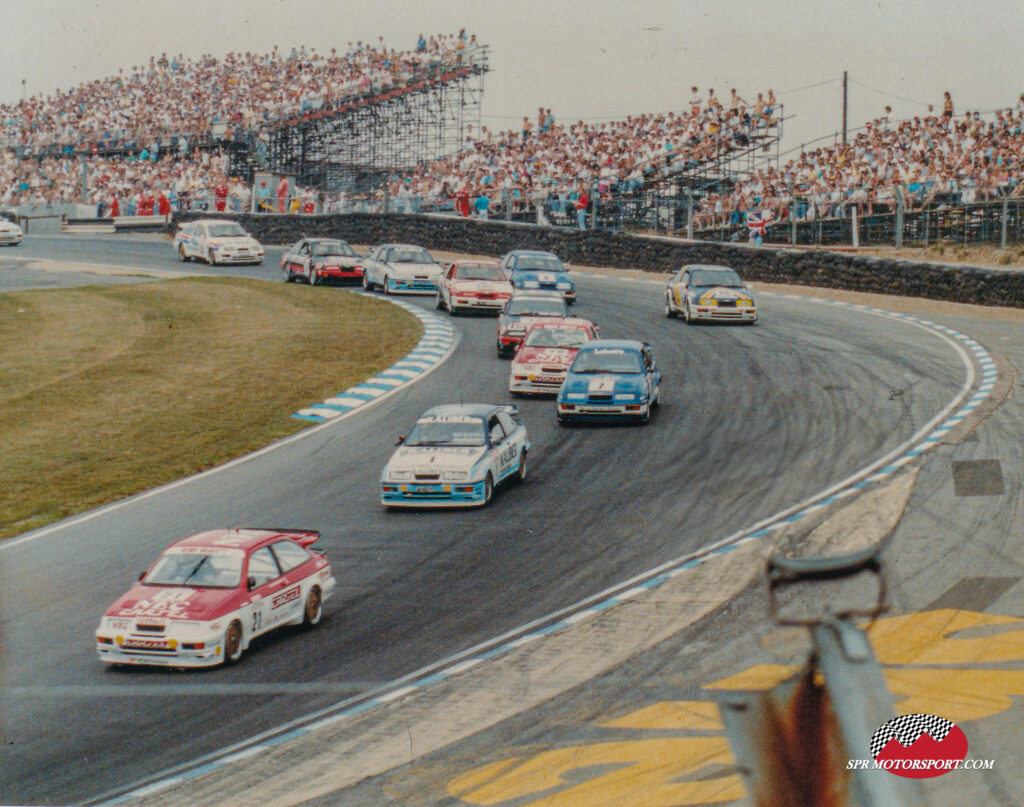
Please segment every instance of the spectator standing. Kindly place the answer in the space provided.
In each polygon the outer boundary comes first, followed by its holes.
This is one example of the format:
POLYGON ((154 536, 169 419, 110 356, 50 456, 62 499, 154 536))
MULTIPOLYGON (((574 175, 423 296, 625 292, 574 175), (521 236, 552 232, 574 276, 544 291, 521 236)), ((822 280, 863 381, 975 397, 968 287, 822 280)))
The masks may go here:
POLYGON ((590 198, 587 192, 584 188, 580 187, 576 201, 577 219, 578 228, 582 230, 586 229, 587 217, 587 212, 590 202, 590 198))
POLYGON ((481 189, 479 194, 474 203, 474 208, 476 211, 477 217, 483 220, 487 220, 490 201, 484 189, 481 189))
POLYGON ((950 92, 945 90, 944 97, 942 119, 944 123, 948 125, 953 117, 954 113, 954 107, 950 92))
POLYGON ((270 189, 267 185, 266 180, 261 180, 260 185, 255 192, 255 196, 257 207, 257 212, 267 212, 270 207, 270 201, 271 193, 270 189))

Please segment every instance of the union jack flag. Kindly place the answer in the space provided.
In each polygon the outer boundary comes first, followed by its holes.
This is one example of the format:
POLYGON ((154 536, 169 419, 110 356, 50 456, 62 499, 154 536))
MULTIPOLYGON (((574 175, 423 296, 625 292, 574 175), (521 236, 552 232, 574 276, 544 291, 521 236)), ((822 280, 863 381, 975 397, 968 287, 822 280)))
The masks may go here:
POLYGON ((765 235, 768 227, 772 222, 774 217, 772 211, 766 211, 763 213, 752 211, 748 214, 747 221, 748 229, 762 236, 765 235))

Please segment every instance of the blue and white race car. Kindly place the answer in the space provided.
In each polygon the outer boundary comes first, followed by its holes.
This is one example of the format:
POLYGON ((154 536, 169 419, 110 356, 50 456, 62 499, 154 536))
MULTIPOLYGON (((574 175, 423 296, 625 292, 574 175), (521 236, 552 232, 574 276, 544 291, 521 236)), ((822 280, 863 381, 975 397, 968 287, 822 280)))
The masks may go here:
POLYGON ((557 413, 560 424, 575 421, 602 421, 631 419, 648 422, 652 409, 660 403, 661 375, 647 343, 630 340, 615 340, 597 339, 581 346, 558 393, 557 400, 557 413))
POLYGON ((506 479, 523 482, 527 472, 527 456, 531 447, 525 426, 515 418, 517 407, 485 404, 449 404, 431 408, 420 417, 407 437, 399 438, 399 448, 385 466, 381 478, 381 499, 384 506, 440 507, 485 505, 491 501, 496 486, 506 479))
POLYGON ((681 315, 688 325, 698 321, 733 321, 752 325, 757 322, 758 315, 756 299, 747 286, 733 269, 723 266, 693 264, 682 266, 668 282, 665 292, 665 314, 669 319, 681 315))
POLYGON ((364 289, 380 288, 386 294, 406 293, 436 294, 437 289, 443 269, 425 248, 417 245, 405 244, 383 244, 372 250, 368 260, 364 262, 364 271, 362 283, 364 289))
POLYGON ((501 264, 512 282, 515 289, 554 291, 561 293, 569 306, 576 301, 576 292, 574 282, 558 257, 549 252, 530 250, 514 250, 503 257, 501 264))

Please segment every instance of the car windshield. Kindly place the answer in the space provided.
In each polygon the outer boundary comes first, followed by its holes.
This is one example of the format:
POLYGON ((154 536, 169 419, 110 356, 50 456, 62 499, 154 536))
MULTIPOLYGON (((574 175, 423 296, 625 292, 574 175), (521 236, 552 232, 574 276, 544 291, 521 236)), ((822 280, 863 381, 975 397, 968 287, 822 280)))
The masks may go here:
POLYGON ((456 267, 454 276, 458 279, 507 282, 505 275, 499 267, 495 265, 481 264, 462 264, 456 267))
POLYGON ((428 416, 418 420, 416 424, 404 442, 405 446, 485 446, 485 433, 484 422, 481 418, 465 416, 428 416))
POLYGON ((357 255, 350 245, 341 241, 324 241, 311 244, 310 250, 311 256, 333 256, 356 257, 357 255))
POLYGON ((210 238, 225 237, 248 237, 249 234, 238 224, 230 223, 225 224, 208 225, 208 234, 210 238))
POLYGON ((216 549, 209 551, 199 549, 193 552, 170 551, 161 556, 153 568, 142 581, 147 584, 199 587, 232 588, 239 585, 241 576, 243 552, 227 553, 216 549))
POLYGON ((551 347, 566 348, 577 347, 591 340, 590 335, 584 328, 538 328, 531 331, 527 336, 524 345, 530 347, 551 347))
POLYGON ((743 283, 739 276, 732 269, 707 269, 705 270, 693 270, 691 273, 691 286, 698 287, 718 286, 730 288, 743 288, 743 283))
POLYGON ((530 270, 554 272, 564 272, 565 270, 559 259, 555 256, 541 255, 524 255, 517 258, 515 266, 516 270, 530 270))
POLYGON ((393 248, 390 252, 389 261, 396 263, 435 263, 430 255, 425 249, 418 247, 405 247, 403 248, 393 248))
POLYGON ((569 371, 575 373, 640 373, 642 369, 641 359, 637 352, 611 348, 584 351, 578 354, 569 371))
POLYGON ((515 316, 530 315, 563 317, 567 315, 567 310, 564 303, 561 299, 554 297, 550 298, 522 298, 510 300, 505 310, 506 314, 515 316))

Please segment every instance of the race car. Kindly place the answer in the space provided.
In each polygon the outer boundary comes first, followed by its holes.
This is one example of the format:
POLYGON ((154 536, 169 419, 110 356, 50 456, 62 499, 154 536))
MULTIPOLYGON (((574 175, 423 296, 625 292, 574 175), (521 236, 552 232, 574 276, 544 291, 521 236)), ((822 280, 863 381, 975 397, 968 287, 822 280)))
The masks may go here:
POLYGON ((315 530, 250 529, 223 529, 193 534, 173 542, 128 591, 105 612, 95 633, 100 660, 111 664, 204 667, 237 662, 255 637, 284 625, 317 625, 322 619, 322 605, 337 585, 325 555, 311 546, 321 537, 315 530))
POLYGON ((303 238, 283 254, 281 261, 281 269, 285 274, 285 282, 291 282, 299 278, 305 279, 311 286, 320 283, 340 283, 345 282, 360 283, 363 276, 363 258, 347 243, 338 239, 320 238, 303 238))
POLYGON ((652 410, 660 402, 661 376, 647 343, 630 340, 610 340, 598 339, 581 346, 558 393, 557 400, 557 416, 560 423, 575 421, 601 421, 631 419, 648 422, 652 410))
POLYGON ((568 316, 566 304, 560 295, 540 292, 515 292, 509 299, 499 317, 497 332, 497 356, 502 357, 510 357, 515 351, 533 320, 539 318, 564 318, 568 316))
POLYGON ((16 245, 20 243, 23 237, 23 232, 19 225, 5 218, 0 217, 0 245, 16 245))
POLYGON ((500 312, 512 293, 512 285, 506 278, 499 265, 493 262, 460 261, 450 265, 442 276, 437 290, 436 305, 438 310, 447 309, 453 317, 459 310, 468 311, 472 310, 500 312))
POLYGON ((672 319, 680 314, 689 325, 699 320, 720 321, 738 321, 753 325, 757 320, 757 310, 756 301, 748 288, 733 269, 723 266, 695 264, 682 266, 668 283, 665 293, 665 316, 672 319))
POLYGON ((211 266, 224 263, 237 264, 261 264, 265 254, 263 247, 237 223, 229 220, 207 219, 181 224, 174 238, 174 247, 180 261, 185 262, 195 259, 206 261, 211 266))
POLYGON ((507 478, 521 484, 526 478, 528 453, 531 447, 525 426, 516 419, 517 408, 513 406, 482 404, 450 404, 431 408, 421 415, 407 437, 399 438, 398 447, 383 470, 381 478, 381 502, 388 507, 441 507, 486 505, 491 501, 495 488, 507 478))
POLYGON ((441 265, 436 262, 427 250, 420 246, 404 244, 383 244, 371 251, 369 258, 364 264, 363 289, 381 288, 385 294, 402 293, 414 293, 435 294, 442 270, 441 265))
POLYGON ((563 383, 567 371, 580 347, 584 344, 598 338, 596 326, 588 320, 580 318, 535 320, 526 333, 514 356, 510 369, 509 390, 514 395, 556 393, 563 383))
POLYGON ((515 250, 503 256, 502 265, 516 289, 557 291, 563 295, 567 303, 571 305, 576 301, 575 284, 558 257, 549 252, 530 250, 515 250))

